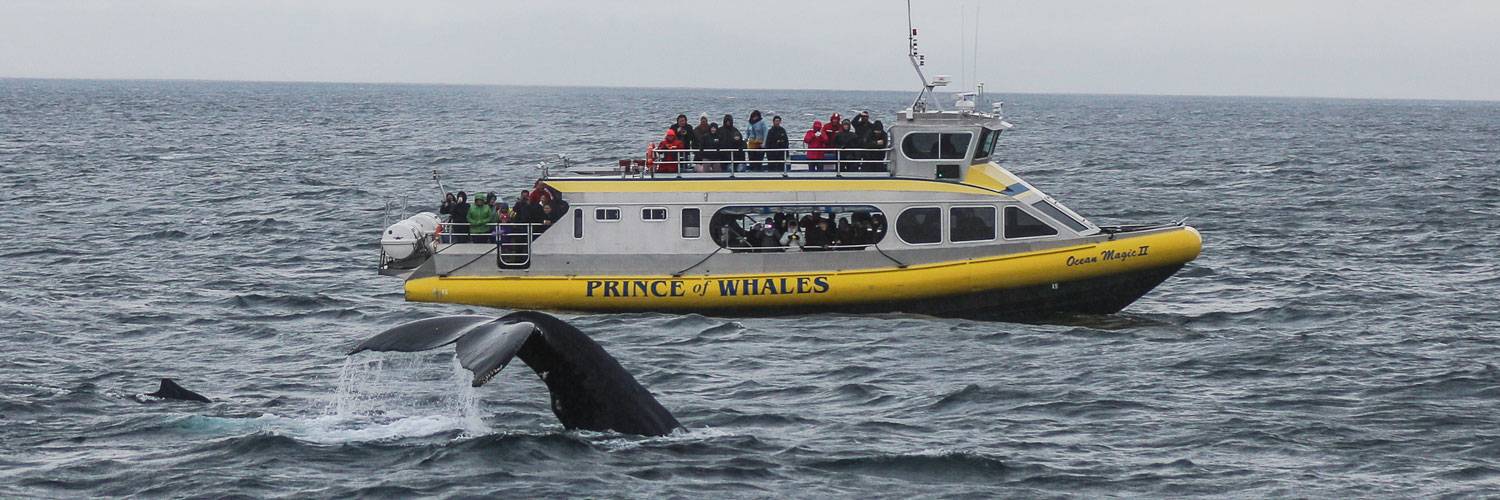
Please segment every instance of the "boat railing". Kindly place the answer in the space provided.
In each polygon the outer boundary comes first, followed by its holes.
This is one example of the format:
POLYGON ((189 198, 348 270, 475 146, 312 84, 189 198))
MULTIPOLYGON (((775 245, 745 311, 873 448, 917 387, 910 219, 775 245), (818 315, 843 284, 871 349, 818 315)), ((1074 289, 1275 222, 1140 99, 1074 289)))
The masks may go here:
POLYGON ((489 231, 481 233, 473 233, 470 229, 471 225, 466 223, 441 222, 439 226, 437 241, 441 244, 450 246, 456 244, 493 244, 498 266, 515 268, 529 266, 532 245, 542 233, 543 228, 541 224, 527 223, 492 223, 489 231))
POLYGON ((862 250, 874 246, 874 243, 858 244, 830 245, 802 245, 794 243, 786 245, 766 246, 723 246, 728 251, 740 253, 767 253, 800 252, 841 251, 862 250))
POLYGON ((891 177, 895 175, 891 167, 890 148, 819 148, 794 147, 781 149, 653 149, 645 160, 619 160, 619 174, 624 177, 654 178, 659 177, 763 177, 767 175, 789 177, 891 177))

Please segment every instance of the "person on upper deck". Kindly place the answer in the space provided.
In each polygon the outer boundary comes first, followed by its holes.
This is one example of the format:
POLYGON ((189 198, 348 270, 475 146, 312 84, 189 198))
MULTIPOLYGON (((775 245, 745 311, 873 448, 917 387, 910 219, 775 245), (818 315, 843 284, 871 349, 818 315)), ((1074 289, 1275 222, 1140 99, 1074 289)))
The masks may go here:
POLYGON ((859 158, 858 152, 852 151, 841 151, 843 150, 859 148, 857 135, 853 132, 851 124, 849 120, 844 120, 840 125, 839 132, 833 137, 833 147, 840 150, 837 157, 840 161, 837 166, 837 171, 859 171, 857 162, 852 162, 849 160, 854 160, 859 158))
POLYGON ((655 171, 663 173, 675 173, 679 172, 679 163, 680 159, 679 154, 673 151, 684 149, 684 143, 680 140, 676 129, 668 129, 664 139, 656 145, 656 150, 660 152, 661 159, 655 163, 655 171))
POLYGON ((756 151, 763 148, 767 138, 768 128, 759 110, 753 110, 749 116, 745 139, 748 152, 748 171, 764 171, 764 152, 756 151))
POLYGON ((781 116, 774 116, 772 119, 772 125, 768 130, 766 136, 766 149, 773 150, 766 153, 766 159, 770 162, 766 169, 772 171, 784 171, 787 154, 785 150, 789 148, 789 140, 787 132, 781 125, 781 116))
POLYGON ((676 135, 678 140, 682 142, 683 146, 681 149, 696 149, 696 139, 693 128, 689 123, 687 117, 683 114, 678 114, 675 122, 670 128, 676 135))
POLYGON ((812 128, 804 134, 803 141, 808 149, 806 155, 810 171, 822 171, 822 161, 825 157, 825 153, 822 149, 827 147, 829 143, 829 139, 823 131, 824 127, 821 121, 815 120, 812 125, 812 128))
POLYGON ((725 114, 718 133, 719 139, 719 147, 729 151, 725 159, 732 163, 726 165, 726 171, 738 171, 740 164, 744 159, 745 142, 742 133, 734 126, 733 117, 729 114, 725 114))
MULTIPOLYGON (((706 150, 707 136, 711 134, 710 125, 707 114, 701 113, 699 119, 699 124, 692 130, 694 139, 693 142, 693 149, 706 150)), ((709 159, 709 154, 705 152, 699 152, 694 155, 695 160, 705 161, 709 159)))
MULTIPOLYGON (((868 138, 864 143, 863 147, 867 149, 883 150, 889 147, 889 142, 888 135, 881 121, 875 120, 870 127, 870 132, 868 138)), ((865 171, 887 171, 888 167, 886 162, 887 158, 885 151, 871 151, 867 153, 865 171)))
POLYGON ((700 171, 707 172, 716 172, 723 171, 725 164, 721 163, 723 160, 723 154, 720 150, 721 147, 719 129, 717 123, 710 123, 708 127, 708 133, 700 137, 700 149, 705 150, 702 154, 703 160, 708 162, 700 165, 700 171))

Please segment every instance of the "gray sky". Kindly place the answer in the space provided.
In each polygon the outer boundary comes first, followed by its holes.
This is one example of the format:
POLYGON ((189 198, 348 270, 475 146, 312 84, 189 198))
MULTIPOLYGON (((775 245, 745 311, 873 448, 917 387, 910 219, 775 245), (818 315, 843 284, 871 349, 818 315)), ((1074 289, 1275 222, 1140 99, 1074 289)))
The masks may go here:
MULTIPOLYGON (((905 1, 722 1, 458 1, 318 0, 298 1, 144 0, 139 1, 7 0, 0 2, 0 77, 123 78, 764 88, 913 89, 916 81, 905 58, 905 1)), ((1121 1, 914 0, 914 14, 930 74, 945 73, 960 81, 962 56, 974 43, 961 41, 962 12, 980 8, 978 79, 997 92, 1188 94, 1473 99, 1500 100, 1500 0, 1265 0, 1247 1, 1143 0, 1121 1)))

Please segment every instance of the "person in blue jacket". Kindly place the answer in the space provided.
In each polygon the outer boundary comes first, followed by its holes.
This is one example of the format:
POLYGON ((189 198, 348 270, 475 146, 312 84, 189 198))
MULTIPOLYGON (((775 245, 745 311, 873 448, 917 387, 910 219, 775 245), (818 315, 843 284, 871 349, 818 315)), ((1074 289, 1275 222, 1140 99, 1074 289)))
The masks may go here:
POLYGON ((748 152, 748 171, 765 171, 765 166, 763 161, 765 153, 759 150, 763 148, 767 139, 768 127, 759 110, 753 110, 750 115, 745 135, 746 145, 748 152))

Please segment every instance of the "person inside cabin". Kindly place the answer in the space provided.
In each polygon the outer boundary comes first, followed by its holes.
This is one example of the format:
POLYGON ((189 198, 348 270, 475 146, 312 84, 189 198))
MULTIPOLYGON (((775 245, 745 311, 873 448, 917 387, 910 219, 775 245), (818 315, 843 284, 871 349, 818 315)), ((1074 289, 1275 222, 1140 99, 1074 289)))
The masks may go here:
POLYGON ((858 148, 857 135, 854 133, 850 120, 844 120, 840 125, 840 131, 834 136, 833 145, 836 149, 840 150, 838 154, 839 163, 838 166, 838 171, 858 171, 858 163, 849 161, 859 158, 856 151, 843 151, 858 148))
MULTIPOLYGON (((696 149, 696 139, 692 125, 689 124, 688 119, 685 114, 680 114, 676 116, 676 121, 670 128, 676 135, 678 140, 682 143, 681 149, 696 149)), ((679 159, 685 162, 691 159, 685 155, 679 159)), ((683 165, 679 165, 680 170, 683 165)))
POLYGON ((812 124, 812 128, 804 134, 803 142, 806 146, 807 150, 806 156, 808 161, 809 171, 822 171, 825 154, 824 148, 828 147, 829 139, 824 133, 823 122, 816 120, 812 124))
MULTIPOLYGON (((889 142, 888 135, 881 121, 875 120, 870 128, 870 132, 869 139, 865 142, 863 147, 867 149, 883 150, 889 147, 889 142)), ((880 172, 887 171, 886 156, 886 152, 882 151, 869 151, 865 171, 875 171, 880 172)))
POLYGON ((730 162, 725 165, 725 171, 739 171, 744 158, 745 141, 740 131, 734 126, 733 117, 729 114, 724 114, 723 122, 718 131, 719 141, 719 147, 726 150, 724 160, 730 162))
MULTIPOLYGON (((835 230, 836 238, 835 245, 845 246, 856 245, 856 233, 849 219, 845 218, 839 220, 835 230)), ((846 250, 852 248, 839 248, 839 250, 846 250)))
POLYGON ((698 161, 704 161, 708 160, 708 153, 702 151, 705 147, 707 136, 711 134, 710 125, 707 112, 700 114, 699 120, 699 124, 693 128, 693 139, 694 149, 700 150, 694 154, 694 159, 698 161))
POLYGON ((540 217, 540 226, 535 230, 538 232, 544 232, 559 220, 563 211, 555 202, 549 198, 544 198, 544 202, 541 204, 540 217))
POLYGON ((789 216, 781 221, 781 227, 780 231, 782 236, 779 242, 781 246, 788 247, 795 245, 802 248, 803 244, 800 231, 791 216, 789 216))
POLYGON ((832 232, 828 219, 816 218, 816 225, 806 231, 804 251, 826 251, 832 242, 832 232))
POLYGON ((476 194, 474 203, 469 209, 467 216, 469 223, 469 235, 471 243, 493 243, 492 230, 491 224, 495 221, 495 212, 488 204, 484 194, 476 194))
POLYGON ((760 151, 764 148, 767 139, 768 127, 759 110, 753 110, 749 116, 745 139, 747 151, 747 171, 764 171, 764 152, 760 151))
POLYGON ((679 150, 684 149, 684 143, 680 140, 676 129, 668 129, 663 140, 657 144, 656 149, 661 159, 655 163, 655 171, 663 173, 676 173, 680 171, 679 166, 680 156, 673 150, 679 150))
POLYGON ((781 125, 781 116, 773 116, 771 126, 767 131, 765 148, 771 151, 766 152, 766 158, 769 162, 766 171, 785 171, 786 151, 789 147, 788 133, 781 125))
POLYGON ((723 154, 721 147, 719 129, 717 123, 709 123, 708 133, 700 138, 700 148, 704 150, 703 154, 707 162, 703 167, 702 171, 709 172, 718 172, 723 171, 725 164, 722 159, 723 154))

